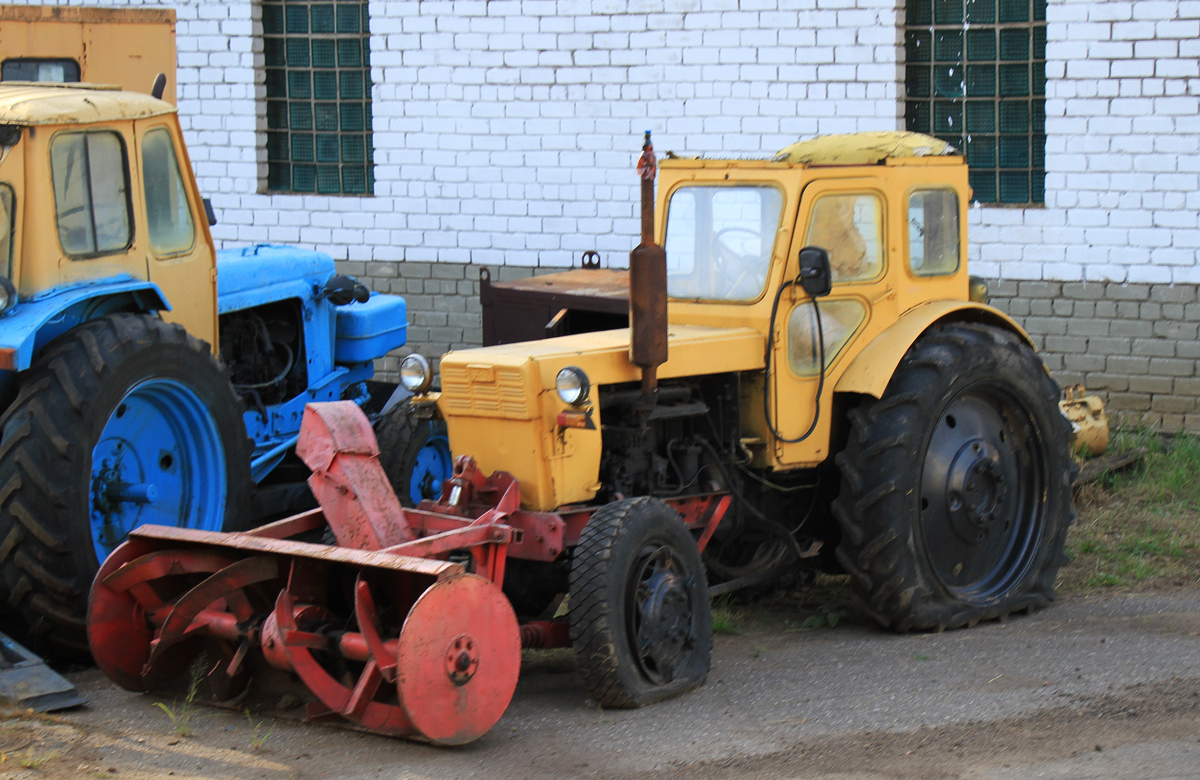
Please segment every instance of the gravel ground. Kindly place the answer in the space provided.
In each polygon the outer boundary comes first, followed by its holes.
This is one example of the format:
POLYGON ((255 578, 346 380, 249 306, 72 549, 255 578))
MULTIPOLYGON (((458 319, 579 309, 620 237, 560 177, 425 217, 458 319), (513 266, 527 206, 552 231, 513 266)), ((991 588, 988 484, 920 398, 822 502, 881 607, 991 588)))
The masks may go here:
POLYGON ((12 716, 0 726, 0 775, 35 778, 312 778, 366 779, 514 778, 996 778, 1200 778, 1200 590, 1180 590, 1064 599, 1033 615, 941 634, 892 635, 865 623, 843 622, 837 628, 797 631, 772 620, 756 621, 739 636, 718 635, 708 684, 694 693, 638 711, 601 711, 580 688, 569 650, 527 655, 516 696, 503 719, 489 734, 469 747, 446 749, 255 714, 258 730, 245 714, 204 708, 187 737, 179 737, 157 702, 179 703, 119 690, 94 670, 71 676, 91 702, 85 708, 53 716, 12 716))

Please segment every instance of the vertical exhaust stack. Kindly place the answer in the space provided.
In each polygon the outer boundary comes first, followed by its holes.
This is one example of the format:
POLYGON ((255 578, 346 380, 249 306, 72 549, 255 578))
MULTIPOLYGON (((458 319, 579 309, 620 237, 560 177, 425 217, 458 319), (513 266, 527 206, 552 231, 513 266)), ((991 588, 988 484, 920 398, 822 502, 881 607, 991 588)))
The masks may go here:
POLYGON ((630 253, 630 314, 631 336, 630 360, 641 369, 643 394, 653 394, 657 387, 657 367, 667 360, 668 346, 667 329, 666 252, 654 242, 654 182, 657 166, 650 138, 651 132, 647 130, 644 137, 643 153, 638 162, 637 169, 641 182, 642 242, 630 253))

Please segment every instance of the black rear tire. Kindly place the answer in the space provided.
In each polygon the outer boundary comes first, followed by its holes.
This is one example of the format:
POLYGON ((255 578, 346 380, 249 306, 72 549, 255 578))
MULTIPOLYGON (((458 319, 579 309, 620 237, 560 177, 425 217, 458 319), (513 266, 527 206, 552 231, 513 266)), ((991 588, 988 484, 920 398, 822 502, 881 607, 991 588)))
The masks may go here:
POLYGON ((842 474, 842 491, 832 506, 843 533, 836 557, 852 577, 861 605, 880 623, 898 631, 953 628, 1040 607, 1053 598, 1056 571, 1067 560, 1062 549, 1074 515, 1071 487, 1075 467, 1068 450, 1070 426, 1058 408, 1058 389, 1031 348, 1012 333, 987 325, 961 323, 936 326, 919 338, 903 357, 882 397, 850 412, 852 429, 846 448, 836 458, 842 474))
POLYGON ((436 500, 440 499, 442 482, 452 476, 453 470, 445 421, 418 417, 409 400, 404 400, 388 409, 375 424, 375 431, 380 451, 380 461, 402 506, 412 508, 425 499, 436 500))
POLYGON ((575 549, 570 577, 569 604, 570 634, 586 688, 603 707, 636 708, 686 692, 704 683, 709 669, 712 638, 711 615, 703 566, 696 544, 677 513, 663 502, 648 497, 616 501, 601 508, 590 518, 575 549))
POLYGON ((137 526, 164 505, 182 525, 220 530, 243 530, 248 514, 250 448, 237 398, 206 344, 188 335, 182 327, 148 315, 117 314, 80 325, 50 344, 24 376, 18 397, 0 420, 0 571, 9 590, 9 604, 26 624, 31 650, 67 661, 88 659, 85 617, 89 590, 103 550, 115 547, 128 529, 105 518, 119 518, 137 526), (140 408, 151 408, 138 394, 151 387, 164 388, 166 400, 155 397, 157 420, 176 431, 175 442, 205 440, 204 459, 188 460, 186 448, 177 453, 155 436, 149 444, 153 452, 137 449, 147 443, 134 438, 125 448, 130 463, 102 464, 99 478, 92 457, 103 435, 106 448, 117 424, 138 424, 140 408), (134 499, 113 497, 123 483, 106 481, 125 479, 135 457, 141 461, 144 484, 170 481, 179 491, 134 499), (171 391, 189 400, 188 416, 172 417, 171 391), (224 482, 210 472, 211 463, 223 463, 224 482), (111 529, 112 539, 95 537, 95 528, 111 529))

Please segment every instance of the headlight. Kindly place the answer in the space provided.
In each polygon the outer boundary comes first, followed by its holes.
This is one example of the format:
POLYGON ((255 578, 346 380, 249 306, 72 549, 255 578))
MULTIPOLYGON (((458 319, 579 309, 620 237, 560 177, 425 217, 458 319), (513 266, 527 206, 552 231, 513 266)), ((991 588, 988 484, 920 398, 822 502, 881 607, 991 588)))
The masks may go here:
POLYGON ((432 372, 429 362, 423 355, 413 353, 404 358, 400 366, 400 382, 407 390, 415 394, 423 393, 428 389, 432 381, 432 372))
POLYGON ((582 369, 574 366, 567 366, 558 373, 556 379, 556 390, 563 402, 573 406, 581 404, 587 399, 590 386, 590 382, 582 369))
POLYGON ((6 312, 16 304, 18 297, 16 290, 10 280, 5 277, 0 276, 0 314, 6 312))

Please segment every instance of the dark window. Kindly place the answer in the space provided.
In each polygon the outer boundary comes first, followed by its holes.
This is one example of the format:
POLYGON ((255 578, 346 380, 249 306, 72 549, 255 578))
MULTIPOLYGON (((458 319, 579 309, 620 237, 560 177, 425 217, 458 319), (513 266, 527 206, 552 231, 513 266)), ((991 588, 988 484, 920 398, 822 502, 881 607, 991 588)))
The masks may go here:
POLYGON ((0 66, 0 81, 63 82, 80 82, 80 65, 72 59, 7 59, 0 66))
POLYGON ((966 155, 975 199, 984 203, 1019 204, 1044 203, 1046 0, 906 0, 906 129, 930 134, 954 144, 966 155))
POLYGON ((316 3, 309 0, 263 0, 262 5, 267 102, 266 106, 268 177, 268 191, 334 194, 369 194, 373 192, 373 153, 371 139, 371 120, 368 3, 355 0, 316 3))
POLYGON ((131 242, 131 224, 128 194, 128 166, 123 142, 117 133, 104 131, 81 133, 64 133, 53 137, 50 150, 51 166, 59 240, 65 253, 80 259, 124 250, 131 242))

